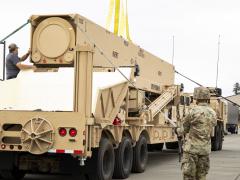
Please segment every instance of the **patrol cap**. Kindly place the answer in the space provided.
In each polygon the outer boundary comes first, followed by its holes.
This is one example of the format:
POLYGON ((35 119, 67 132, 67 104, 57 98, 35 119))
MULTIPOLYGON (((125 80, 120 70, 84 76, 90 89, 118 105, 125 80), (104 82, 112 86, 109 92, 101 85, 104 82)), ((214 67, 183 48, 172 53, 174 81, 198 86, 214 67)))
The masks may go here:
POLYGON ((210 99, 210 92, 208 88, 204 87, 197 87, 199 88, 195 88, 194 91, 194 99, 196 100, 200 99, 201 100, 206 100, 210 99))
POLYGON ((17 49, 18 48, 20 48, 14 43, 10 44, 8 47, 10 52, 11 52, 17 49))

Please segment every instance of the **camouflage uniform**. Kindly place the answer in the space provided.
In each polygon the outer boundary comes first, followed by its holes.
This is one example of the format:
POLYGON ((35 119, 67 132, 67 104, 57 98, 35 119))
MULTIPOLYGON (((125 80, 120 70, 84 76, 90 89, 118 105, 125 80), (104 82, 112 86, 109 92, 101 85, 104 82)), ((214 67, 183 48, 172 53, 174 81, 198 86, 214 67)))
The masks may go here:
MULTIPOLYGON (((198 105, 189 110, 189 114, 185 117, 183 121, 182 126, 178 131, 181 135, 185 137, 184 142, 183 149, 182 168, 184 180, 205 180, 209 170, 210 163, 209 159, 209 155, 211 150, 211 133, 214 126, 216 126, 217 122, 216 118, 216 114, 212 108, 208 106, 208 103, 199 103, 198 105)), ((210 93, 209 96, 210 99, 210 93)))

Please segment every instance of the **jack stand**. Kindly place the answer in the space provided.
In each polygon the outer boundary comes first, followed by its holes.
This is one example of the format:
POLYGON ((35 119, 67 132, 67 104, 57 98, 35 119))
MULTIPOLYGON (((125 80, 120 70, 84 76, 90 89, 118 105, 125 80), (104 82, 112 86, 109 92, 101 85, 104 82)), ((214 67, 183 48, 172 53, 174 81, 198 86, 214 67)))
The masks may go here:
POLYGON ((85 166, 86 157, 79 157, 80 165, 81 166, 85 166))

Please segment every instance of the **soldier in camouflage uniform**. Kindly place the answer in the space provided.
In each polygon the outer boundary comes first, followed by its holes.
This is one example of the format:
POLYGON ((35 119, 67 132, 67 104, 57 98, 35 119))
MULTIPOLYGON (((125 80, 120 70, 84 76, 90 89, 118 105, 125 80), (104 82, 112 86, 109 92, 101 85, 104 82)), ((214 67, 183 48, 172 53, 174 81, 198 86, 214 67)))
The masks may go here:
POLYGON ((188 115, 184 119, 181 127, 177 129, 178 135, 184 137, 183 152, 182 164, 183 178, 185 180, 206 180, 206 176, 208 173, 210 166, 209 155, 211 151, 211 133, 214 127, 217 123, 216 114, 213 109, 209 107, 210 97, 210 93, 208 89, 203 87, 199 87, 194 89, 194 97, 197 105, 190 110, 188 115))

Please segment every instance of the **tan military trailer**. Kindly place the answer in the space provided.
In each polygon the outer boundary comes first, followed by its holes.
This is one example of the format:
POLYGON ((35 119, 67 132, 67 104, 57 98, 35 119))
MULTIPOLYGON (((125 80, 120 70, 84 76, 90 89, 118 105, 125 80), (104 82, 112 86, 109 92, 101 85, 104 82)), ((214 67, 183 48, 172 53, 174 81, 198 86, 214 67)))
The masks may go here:
POLYGON ((90 179, 109 180, 113 178, 127 178, 131 172, 141 173, 145 170, 148 157, 148 148, 152 150, 162 150, 164 142, 168 148, 177 148, 177 139, 174 129, 183 117, 190 103, 185 100, 182 87, 174 84, 174 66, 158 58, 136 45, 112 34, 112 33, 77 14, 68 15, 35 15, 30 18, 31 24, 31 60, 38 69, 31 71, 21 72, 16 79, 0 82, 0 124, 1 130, 0 137, 1 141, 0 150, 0 173, 3 179, 20 179, 27 173, 66 173, 72 174, 81 172, 87 174, 90 179))

